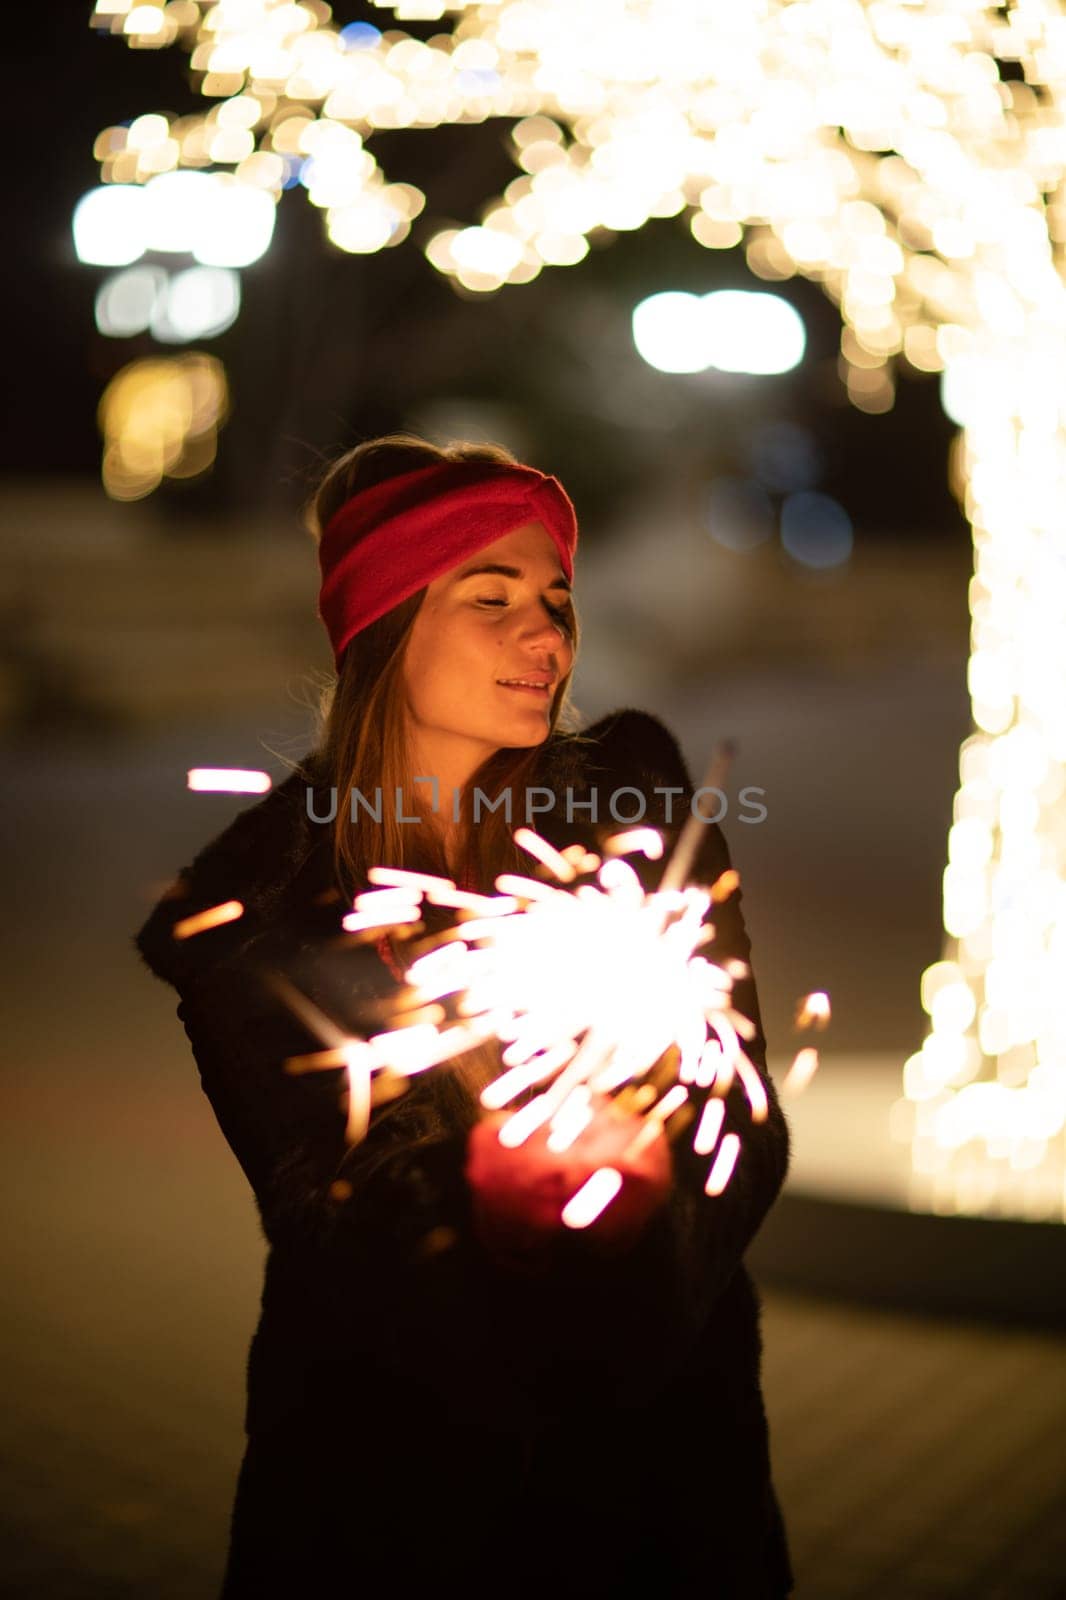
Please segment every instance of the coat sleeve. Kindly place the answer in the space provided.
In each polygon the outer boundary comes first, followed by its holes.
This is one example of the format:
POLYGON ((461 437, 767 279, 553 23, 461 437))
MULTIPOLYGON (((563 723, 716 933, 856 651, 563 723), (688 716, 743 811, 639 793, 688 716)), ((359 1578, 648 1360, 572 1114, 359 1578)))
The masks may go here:
POLYGON ((318 1004, 341 1030, 355 1032, 366 1002, 375 1002, 396 985, 371 946, 348 951, 336 957, 336 908, 309 909, 292 887, 304 861, 292 857, 292 840, 307 833, 297 825, 304 777, 300 773, 237 818, 177 874, 132 940, 147 968, 178 992, 178 1011, 213 1112, 254 1193, 265 1238, 271 1245, 301 1250, 308 1259, 337 1245, 349 1251, 373 1239, 377 1246, 411 1250, 437 1225, 431 1184, 419 1175, 422 1164, 439 1167, 450 1136, 426 1137, 426 1095, 417 1081, 404 1104, 374 1114, 371 1136, 354 1150, 346 1143, 347 1091, 343 1067, 295 1074, 285 1068, 289 1059, 323 1049, 323 1041, 279 997, 270 980, 280 974, 318 1004), (181 921, 230 900, 242 907, 237 918, 186 938, 174 936, 181 921), (325 975, 326 1000, 315 984, 325 975))

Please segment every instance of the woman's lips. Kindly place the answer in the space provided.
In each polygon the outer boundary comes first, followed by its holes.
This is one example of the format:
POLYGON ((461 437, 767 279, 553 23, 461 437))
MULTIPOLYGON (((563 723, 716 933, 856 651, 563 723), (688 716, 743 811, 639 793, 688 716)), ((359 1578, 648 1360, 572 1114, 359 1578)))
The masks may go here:
POLYGON ((550 685, 531 685, 500 683, 497 685, 509 691, 540 698, 545 700, 550 697, 551 689, 550 685))

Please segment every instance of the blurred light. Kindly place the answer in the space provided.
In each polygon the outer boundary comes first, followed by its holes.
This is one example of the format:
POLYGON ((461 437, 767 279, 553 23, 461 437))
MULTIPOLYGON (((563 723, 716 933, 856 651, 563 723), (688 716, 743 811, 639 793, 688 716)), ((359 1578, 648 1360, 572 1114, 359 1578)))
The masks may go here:
POLYGON ((127 338, 147 331, 155 308, 166 288, 167 274, 160 267, 136 266, 109 277, 98 291, 95 302, 95 319, 98 330, 108 337, 127 338))
POLYGON ((767 541, 775 531, 774 509, 767 491, 755 480, 721 476, 711 483, 707 497, 707 524, 712 537, 721 545, 739 553, 746 552, 767 541))
POLYGON ((171 278, 164 294, 159 297, 151 318, 151 334, 162 343, 184 343, 218 336, 233 324, 239 312, 241 299, 239 275, 230 269, 200 266, 180 272, 171 278))
POLYGON ((227 182, 216 176, 213 203, 204 217, 192 248, 193 256, 203 265, 235 268, 248 266, 265 254, 272 240, 276 217, 276 204, 272 194, 231 179, 227 182))
POLYGON ((648 364, 660 371, 670 373, 691 373, 705 370, 710 363, 707 329, 700 297, 686 292, 666 291, 651 295, 637 304, 632 313, 632 332, 635 345, 639 353, 648 364))
POLYGON ((828 569, 844 563, 851 555, 853 544, 853 530, 851 520, 843 506, 830 496, 814 491, 800 491, 786 497, 781 509, 781 542, 789 555, 803 565, 818 569, 828 569))
POLYGON ((147 210, 146 243, 150 249, 166 253, 190 254, 203 265, 235 268, 249 265, 264 255, 272 239, 277 207, 272 193, 226 174, 181 171, 153 177, 144 187, 143 194, 147 210))
POLYGON ((381 31, 369 23, 361 22, 354 22, 341 28, 339 36, 347 49, 356 50, 366 49, 375 47, 381 40, 381 31))
POLYGON ((774 294, 736 290, 712 291, 703 298, 703 315, 707 330, 703 335, 711 364, 723 371, 764 375, 784 373, 794 368, 802 359, 806 345, 805 327, 799 314, 789 302, 774 294))
POLYGON ((810 430, 796 423, 782 421, 762 424, 756 428, 749 449, 749 458, 755 474, 768 489, 782 493, 815 487, 822 470, 822 456, 818 443, 810 430))
POLYGON ((154 177, 143 188, 147 216, 146 233, 146 248, 164 253, 188 254, 210 215, 214 193, 214 178, 209 172, 179 171, 154 177))
POLYGON ((792 369, 802 358, 806 343, 804 323, 792 306, 778 296, 762 292, 725 290, 711 292, 701 297, 681 291, 665 291, 646 298, 635 307, 632 318, 634 343, 644 359, 660 371, 681 373, 703 371, 712 366, 724 371, 754 374, 776 374, 792 369))
POLYGON ((75 250, 79 260, 86 264, 122 266, 134 262, 144 253, 147 225, 145 190, 136 185, 112 185, 89 191, 76 205, 72 224, 75 250))
POLYGON ((959 426, 966 426, 968 413, 980 406, 980 397, 973 392, 973 373, 969 363, 957 360, 953 365, 943 370, 940 377, 940 395, 942 408, 947 416, 959 426))
POLYGON ((215 458, 217 430, 226 415, 229 396, 223 367, 215 358, 198 352, 175 357, 134 361, 119 371, 105 389, 99 408, 99 423, 105 442, 102 474, 105 491, 116 500, 141 499, 158 487, 164 478, 190 478, 208 469, 215 458))

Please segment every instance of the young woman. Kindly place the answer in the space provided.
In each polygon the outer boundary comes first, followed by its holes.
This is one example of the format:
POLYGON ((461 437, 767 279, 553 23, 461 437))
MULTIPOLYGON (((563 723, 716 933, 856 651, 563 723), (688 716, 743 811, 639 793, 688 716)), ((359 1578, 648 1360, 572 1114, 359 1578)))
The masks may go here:
MULTIPOLYGON (((616 790, 639 791, 646 821, 676 838, 693 790, 677 741, 653 715, 624 709, 577 733, 566 700, 578 642, 570 584, 577 523, 563 487, 495 445, 454 444, 442 450, 407 434, 360 444, 327 472, 312 508, 323 576, 320 606, 338 668, 317 746, 292 776, 206 846, 154 909, 135 941, 150 970, 173 985, 207 1096, 254 1193, 268 1249, 261 1317, 248 1358, 247 1446, 237 1487, 223 1597, 408 1594, 458 1585, 467 1596, 713 1596, 775 1600, 792 1590, 786 1539, 772 1484, 760 1375, 759 1306, 742 1258, 787 1173, 788 1131, 769 1076, 754 980, 737 981, 733 1001, 756 1025, 747 1047, 770 1105, 757 1123, 736 1088, 727 1095, 725 1127, 741 1134, 741 1155, 723 1195, 704 1194, 705 1162, 663 1136, 631 1155, 632 1122, 607 1102, 566 1155, 551 1155, 542 1133, 517 1152, 503 1150, 478 1095, 500 1068, 499 1049, 485 1045, 411 1081, 406 1094, 374 1106, 366 1138, 349 1147, 344 1069, 293 1072, 291 1059, 322 1051, 321 1017, 341 1036, 364 1030, 405 969, 402 941, 355 942, 339 925, 375 862, 435 871, 490 893, 499 872, 530 869, 511 835, 527 819, 555 845, 602 842, 616 790), (605 1161, 623 1171, 621 1194, 590 1229, 565 1229, 560 1205, 605 1161), (175 922, 228 899, 241 902, 242 916, 191 938, 174 937, 175 922)), ((749 960, 737 893, 715 908, 715 959, 749 960)), ((721 829, 708 823, 697 866, 709 882, 730 865, 721 829)), ((648 888, 662 867, 640 866, 648 888)), ((447 916, 427 910, 431 934, 447 916)))

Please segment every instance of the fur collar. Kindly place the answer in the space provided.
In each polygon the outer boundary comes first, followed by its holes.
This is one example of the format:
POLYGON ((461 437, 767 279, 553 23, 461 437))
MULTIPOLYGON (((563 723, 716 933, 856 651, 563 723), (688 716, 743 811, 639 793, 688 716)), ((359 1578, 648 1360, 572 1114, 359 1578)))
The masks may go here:
MULTIPOLYGON (((133 939, 139 955, 154 974, 180 990, 203 966, 234 955, 273 917, 297 881, 306 875, 310 894, 317 876, 327 883, 328 830, 308 816, 307 789, 313 783, 318 816, 329 813, 329 789, 310 756, 262 800, 242 812, 181 871, 133 939), (238 900, 244 908, 242 918, 186 940, 174 939, 173 925, 183 918, 228 900, 238 900)), ((679 785, 691 792, 691 781, 677 739, 653 713, 621 707, 579 733, 559 735, 545 747, 538 781, 561 796, 569 786, 577 795, 596 785, 605 797, 612 787, 637 787, 650 796, 656 785, 679 785)), ((546 813, 546 834, 559 833, 562 823, 546 813)), ((570 827, 569 837, 578 837, 578 829, 570 827)))

